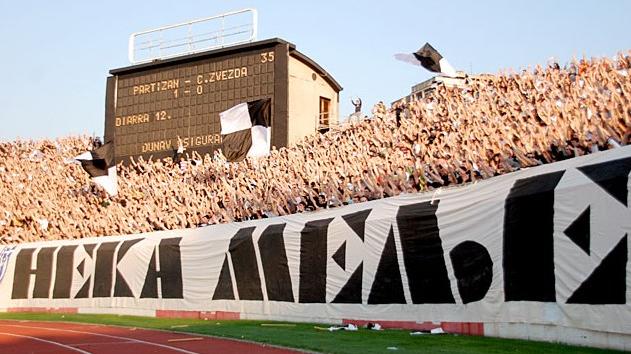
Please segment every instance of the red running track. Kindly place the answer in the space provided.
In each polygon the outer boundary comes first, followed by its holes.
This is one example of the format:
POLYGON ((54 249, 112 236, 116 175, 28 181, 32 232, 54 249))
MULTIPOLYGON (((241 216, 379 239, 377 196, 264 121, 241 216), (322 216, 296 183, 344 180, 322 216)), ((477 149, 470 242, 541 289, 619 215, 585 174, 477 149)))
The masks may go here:
POLYGON ((0 354, 23 354, 27 353, 40 354, 98 354, 105 353, 128 354, 146 354, 151 353, 182 354, 229 353, 300 353, 299 351, 253 343, 191 334, 90 324, 4 320, 0 320, 0 354))

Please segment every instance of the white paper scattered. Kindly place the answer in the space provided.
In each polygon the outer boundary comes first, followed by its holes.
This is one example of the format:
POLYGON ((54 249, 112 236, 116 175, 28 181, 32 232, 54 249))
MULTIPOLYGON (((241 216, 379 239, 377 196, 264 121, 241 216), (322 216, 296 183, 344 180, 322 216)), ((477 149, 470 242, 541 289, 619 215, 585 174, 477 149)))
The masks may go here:
POLYGON ((443 334, 447 332, 444 332, 442 328, 438 327, 439 328, 435 328, 430 331, 431 334, 443 334))

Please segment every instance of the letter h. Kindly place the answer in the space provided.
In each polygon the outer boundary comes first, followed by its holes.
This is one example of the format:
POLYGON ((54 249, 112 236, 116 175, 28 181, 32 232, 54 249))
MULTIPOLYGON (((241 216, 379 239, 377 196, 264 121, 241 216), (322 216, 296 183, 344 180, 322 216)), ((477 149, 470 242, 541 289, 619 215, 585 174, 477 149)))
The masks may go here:
POLYGON ((33 290, 33 298, 48 298, 50 293, 52 274, 53 255, 58 247, 46 247, 40 249, 37 256, 37 264, 35 269, 31 268, 33 253, 37 250, 33 248, 27 249, 23 249, 17 254, 14 273, 14 277, 12 293, 12 299, 24 299, 28 298, 28 293, 31 275, 35 274, 35 282, 33 290))

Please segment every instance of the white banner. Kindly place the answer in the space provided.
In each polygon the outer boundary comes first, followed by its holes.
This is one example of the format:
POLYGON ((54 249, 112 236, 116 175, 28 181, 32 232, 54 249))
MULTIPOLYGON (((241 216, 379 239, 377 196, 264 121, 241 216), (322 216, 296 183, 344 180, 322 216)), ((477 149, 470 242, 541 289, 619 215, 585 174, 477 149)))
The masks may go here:
POLYGON ((340 321, 346 319, 385 321, 511 323, 545 324, 631 335, 630 278, 628 261, 631 226, 629 175, 631 168, 631 147, 624 147, 493 178, 479 183, 427 193, 406 195, 317 212, 254 221, 120 237, 87 238, 80 240, 24 244, 0 249, 0 308, 72 307, 124 313, 128 310, 224 311, 240 313, 241 318, 277 319, 303 321, 340 321))

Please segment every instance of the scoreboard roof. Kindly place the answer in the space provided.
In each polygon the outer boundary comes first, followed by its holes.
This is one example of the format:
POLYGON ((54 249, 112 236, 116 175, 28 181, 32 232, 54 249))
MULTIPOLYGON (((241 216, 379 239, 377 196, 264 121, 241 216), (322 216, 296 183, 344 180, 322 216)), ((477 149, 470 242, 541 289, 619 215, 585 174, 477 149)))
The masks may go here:
POLYGON ((110 70, 109 73, 113 75, 124 75, 164 67, 196 61, 203 59, 218 57, 255 49, 269 47, 279 44, 284 44, 288 45, 290 55, 299 60, 319 74, 330 85, 338 92, 342 90, 340 84, 325 70, 314 61, 302 53, 297 50, 294 44, 279 38, 273 38, 265 40, 239 45, 222 48, 168 59, 156 60, 152 62, 139 64, 110 70))

